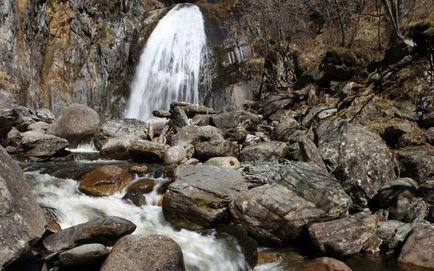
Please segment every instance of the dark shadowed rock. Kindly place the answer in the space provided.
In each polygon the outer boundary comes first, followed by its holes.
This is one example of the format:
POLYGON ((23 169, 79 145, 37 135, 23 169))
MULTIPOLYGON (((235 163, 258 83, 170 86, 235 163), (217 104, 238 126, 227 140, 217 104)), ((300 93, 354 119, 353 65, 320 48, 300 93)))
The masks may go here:
POLYGON ((401 251, 398 261, 401 263, 411 266, 426 268, 430 270, 434 269, 434 226, 431 224, 418 224, 413 230, 408 238, 405 243, 401 251))
POLYGON ((125 219, 118 217, 106 217, 94 220, 68 228, 47 237, 43 240, 42 244, 46 254, 58 253, 84 244, 99 243, 109 246, 113 245, 120 237, 131 233, 136 229, 136 225, 125 219))
POLYGON ((344 120, 339 120, 335 121, 323 121, 315 131, 318 148, 326 164, 340 182, 345 190, 351 197, 356 208, 362 209, 367 206, 369 200, 374 197, 378 190, 384 185, 396 179, 394 156, 380 137, 362 127, 353 125, 344 120))
POLYGON ((298 130, 287 137, 289 145, 288 146, 288 159, 293 160, 307 162, 315 164, 320 167, 326 170, 326 166, 324 162, 318 149, 315 144, 308 136, 305 131, 298 130))
POLYGON ((77 147, 81 140, 92 136, 96 133, 100 125, 100 120, 99 116, 97 112, 91 108, 85 105, 79 104, 72 104, 64 110, 59 117, 51 126, 48 131, 48 133, 55 135, 59 137, 67 139, 71 146, 73 148, 77 147))
POLYGON ((245 166, 244 172, 249 182, 255 185, 266 183, 266 184, 244 192, 231 203, 230 210, 235 221, 244 227, 261 243, 265 245, 281 246, 290 240, 298 238, 304 227, 309 223, 337 218, 346 214, 351 205, 351 199, 345 193, 337 180, 323 173, 320 169, 309 164, 300 162, 279 164, 275 163, 264 162, 245 166))
POLYGON ((17 148, 18 155, 25 157, 49 158, 65 150, 65 149, 69 144, 67 140, 53 135, 45 134, 40 131, 29 131, 21 134, 22 139, 17 148))
POLYGON ((134 136, 138 137, 142 139, 147 139, 148 137, 147 133, 148 125, 144 122, 139 120, 133 119, 113 119, 103 123, 98 131, 95 136, 95 144, 99 150, 110 138, 130 136, 134 136))
POLYGON ((432 176, 434 176, 434 147, 426 146, 417 147, 405 149, 400 150, 396 152, 398 163, 399 163, 400 173, 402 177, 408 177, 413 178, 420 183, 428 179, 432 176))
POLYGON ((63 252, 59 256, 59 264, 62 269, 70 270, 89 269, 91 268, 98 269, 109 254, 109 250, 104 245, 100 244, 85 244, 63 252))
POLYGON ((240 154, 240 161, 249 161, 251 162, 256 161, 262 161, 283 158, 287 155, 288 147, 286 143, 277 141, 269 141, 267 142, 262 142, 258 144, 247 146, 243 148, 240 154))
POLYGON ((146 140, 139 140, 134 142, 130 145, 128 150, 129 154, 133 160, 133 161, 137 162, 152 163, 160 163, 164 162, 164 156, 168 147, 164 144, 158 143, 146 140))
POLYGON ((332 258, 326 257, 322 257, 313 260, 303 267, 297 270, 300 271, 351 271, 351 268, 349 267, 344 263, 338 260, 332 258))
POLYGON ((418 194, 424 199, 427 203, 434 204, 434 179, 432 179, 425 182, 419 186, 418 194))
POLYGON ((29 186, 25 180, 21 170, 17 163, 11 159, 4 149, 0 145, 0 240, 0 269, 4 268, 22 254, 43 235, 46 222, 44 214, 32 194, 29 186))
POLYGON ((121 270, 128 271, 184 271, 185 269, 182 251, 178 244, 170 238, 159 235, 152 235, 148 236, 140 235, 129 235, 120 239, 114 246, 108 257, 102 266, 101 271, 117 271, 121 270))
POLYGON ((117 166, 109 165, 105 166, 101 166, 90 172, 80 181, 79 190, 89 195, 96 196, 107 196, 112 195, 120 191, 128 185, 128 183, 132 178, 131 174, 128 171, 117 166))
POLYGON ((215 157, 230 156, 237 157, 239 153, 239 149, 237 143, 224 140, 215 140, 213 141, 198 142, 193 144, 194 148, 194 153, 193 157, 198 159, 202 161, 205 161, 211 158, 215 157))
POLYGON ((317 249, 321 252, 338 256, 346 256, 358 253, 363 249, 371 238, 374 237, 375 231, 379 221, 379 218, 375 215, 365 215, 361 214, 350 218, 344 218, 332 221, 312 224, 309 228, 309 235, 313 245, 317 249))
POLYGON ((163 201, 163 212, 166 219, 177 226, 190 229, 201 229, 211 227, 227 220, 229 215, 228 208, 228 204, 237 196, 242 192, 247 190, 247 185, 240 172, 231 169, 202 165, 181 165, 175 171, 175 180, 168 188, 163 201))
POLYGON ((107 139, 104 144, 101 148, 101 153, 106 156, 113 159, 122 160, 126 160, 130 158, 129 152, 128 151, 131 145, 135 142, 140 140, 141 138, 135 135, 124 135, 120 136, 117 136, 107 139))

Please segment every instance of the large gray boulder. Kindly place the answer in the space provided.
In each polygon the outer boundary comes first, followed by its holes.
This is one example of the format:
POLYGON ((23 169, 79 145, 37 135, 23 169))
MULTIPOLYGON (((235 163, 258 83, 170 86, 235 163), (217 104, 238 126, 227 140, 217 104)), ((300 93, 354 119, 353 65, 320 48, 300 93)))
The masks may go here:
POLYGON ((379 189, 384 185, 396 179, 395 171, 396 167, 394 157, 388 147, 379 136, 362 127, 354 125, 345 120, 324 120, 317 128, 315 132, 318 148, 326 164, 340 182, 347 193, 351 196, 355 208, 364 209, 367 205, 369 200, 373 198, 379 189))
POLYGON ((43 240, 42 244, 46 254, 58 253, 75 247, 80 245, 94 243, 100 243, 109 246, 113 245, 117 240, 123 236, 131 233, 136 229, 136 225, 125 219, 118 217, 106 217, 97 219, 81 224, 68 228, 47 237, 43 240))
POLYGON ((97 112, 91 108, 85 105, 79 104, 72 104, 64 109, 57 120, 49 127, 48 133, 55 135, 59 137, 67 139, 73 149, 78 146, 82 139, 93 136, 97 131, 100 125, 100 120, 99 116, 97 112))
POLYGON ((4 149, 0 145, 0 240, 0 271, 22 254, 41 237, 45 230, 46 220, 43 212, 36 201, 33 197, 29 186, 24 179, 21 169, 16 162, 11 159, 4 149))
POLYGON ((174 241, 167 237, 159 235, 152 235, 148 236, 140 235, 127 235, 119 240, 113 247, 111 252, 101 268, 101 271, 117 271, 121 270, 130 271, 184 271, 185 269, 182 251, 179 245, 174 241))
POLYGON ((351 205, 351 199, 344 191, 336 179, 326 174, 319 168, 303 162, 287 162, 282 164, 266 162, 244 165, 244 173, 251 184, 260 186, 244 192, 231 203, 230 210, 235 222, 240 224, 261 243, 265 245, 280 246, 291 240, 298 238, 304 227, 310 223, 339 218, 346 214, 351 205))
POLYGON ((229 203, 242 192, 247 190, 247 185, 240 172, 230 169, 204 165, 181 165, 175 170, 174 177, 174 182, 170 184, 163 200, 163 211, 165 219, 179 227, 190 229, 198 229, 209 228, 223 222, 227 221, 229 216, 228 207, 229 203))

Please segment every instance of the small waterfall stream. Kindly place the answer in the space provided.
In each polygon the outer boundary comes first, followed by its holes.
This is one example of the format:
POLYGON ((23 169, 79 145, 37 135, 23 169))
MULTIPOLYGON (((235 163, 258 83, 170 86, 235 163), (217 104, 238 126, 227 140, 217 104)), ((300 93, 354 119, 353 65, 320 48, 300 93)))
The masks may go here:
POLYGON ((136 70, 135 78, 131 86, 131 93, 126 114, 126 118, 133 118, 143 120, 147 120, 152 117, 151 110, 162 109, 169 109, 170 102, 177 101, 185 101, 195 103, 199 103, 199 94, 198 90, 199 82, 201 61, 206 50, 206 38, 204 26, 204 20, 200 10, 197 6, 190 4, 178 4, 161 19, 149 38, 142 54, 136 70))

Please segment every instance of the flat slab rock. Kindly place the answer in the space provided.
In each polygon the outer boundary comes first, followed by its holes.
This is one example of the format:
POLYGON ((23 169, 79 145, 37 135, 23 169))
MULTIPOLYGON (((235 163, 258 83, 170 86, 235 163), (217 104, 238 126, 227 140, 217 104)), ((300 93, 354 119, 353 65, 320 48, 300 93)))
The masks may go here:
POLYGON ((411 266, 415 266, 422 267, 432 270, 434 269, 434 225, 430 224, 418 224, 413 230, 404 245, 401 251, 398 261, 401 263, 407 264, 411 266))
POLYGON ((170 238, 159 235, 152 235, 148 236, 140 235, 127 235, 116 242, 111 252, 101 268, 101 271, 117 271, 121 270, 128 271, 170 271, 184 271, 185 269, 182 251, 178 244, 170 238))
POLYGON ((228 204, 242 192, 248 189, 245 180, 240 172, 231 169, 205 165, 181 165, 174 172, 175 180, 168 188, 163 201, 163 212, 166 219, 170 222, 179 227, 191 229, 199 229, 208 228, 218 224, 226 220, 228 216, 228 204))
POLYGON ((43 212, 34 198, 28 184, 25 180, 22 171, 16 162, 11 159, 4 149, 0 145, 0 270, 16 259, 29 248, 30 244, 38 240, 44 232, 46 223, 45 217, 43 212))
POLYGON ((109 246, 113 245, 120 237, 131 233, 136 229, 136 225, 125 219, 113 216, 111 217, 107 217, 94 220, 68 228, 45 238, 42 243, 44 249, 47 255, 54 253, 58 253, 75 247, 80 245, 92 243, 100 243, 109 246))

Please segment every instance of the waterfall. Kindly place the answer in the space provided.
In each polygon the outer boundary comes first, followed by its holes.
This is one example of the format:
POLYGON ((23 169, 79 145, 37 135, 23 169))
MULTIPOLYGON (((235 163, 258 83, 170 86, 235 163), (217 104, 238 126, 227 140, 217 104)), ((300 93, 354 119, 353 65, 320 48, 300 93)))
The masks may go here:
POLYGON ((206 39, 203 16, 200 10, 197 6, 190 4, 178 4, 172 9, 161 19, 150 36, 145 47, 136 70, 135 78, 131 86, 131 93, 126 114, 126 118, 133 118, 143 120, 149 120, 152 116, 152 110, 159 109, 169 109, 170 103, 174 101, 185 101, 195 103, 199 103, 199 91, 198 91, 201 61, 206 51, 206 39))

